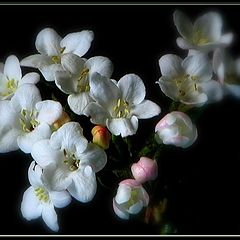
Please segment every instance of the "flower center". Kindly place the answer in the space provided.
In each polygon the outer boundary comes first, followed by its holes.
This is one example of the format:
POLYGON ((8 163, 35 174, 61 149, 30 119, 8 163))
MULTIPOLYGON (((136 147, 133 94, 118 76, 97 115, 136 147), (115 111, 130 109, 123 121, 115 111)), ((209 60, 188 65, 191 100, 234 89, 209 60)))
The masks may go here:
POLYGON ((113 108, 113 112, 116 118, 126 118, 130 112, 129 109, 129 103, 126 101, 119 98, 117 101, 117 103, 113 108))
POLYGON ((74 154, 68 153, 64 148, 64 157, 65 155, 64 163, 68 168, 71 171, 75 171, 79 168, 80 162, 81 161, 77 159, 74 154))
MULTIPOLYGON (((61 56, 59 55, 55 55, 51 57, 52 62, 55 64, 59 64, 61 61, 61 56)), ((64 52, 65 48, 65 47, 61 48, 60 49, 60 54, 62 54, 64 52)))
POLYGON ((203 45, 207 43, 209 43, 209 39, 206 38, 203 34, 201 30, 198 30, 194 32, 193 39, 192 39, 194 44, 199 45, 203 45))
POLYGON ((40 123, 36 120, 36 116, 37 112, 33 110, 31 111, 27 111, 29 110, 22 109, 21 112, 21 118, 19 119, 20 121, 21 126, 23 131, 28 133, 35 129, 39 124, 40 123))
POLYGON ((129 208, 133 205, 138 201, 138 191, 135 189, 134 188, 131 192, 131 196, 128 202, 127 207, 129 208))
POLYGON ((5 97, 9 95, 10 95, 16 91, 18 86, 18 82, 16 80, 12 79, 11 79, 7 81, 6 86, 6 91, 1 94, 4 98, 5 97))
POLYGON ((48 193, 46 192, 44 188, 40 187, 36 188, 34 190, 36 196, 39 200, 44 202, 46 203, 49 199, 48 193))
POLYGON ((87 68, 83 68, 83 69, 80 73, 79 77, 77 79, 77 91, 80 92, 89 92, 90 90, 89 82, 88 77, 89 69, 87 68))

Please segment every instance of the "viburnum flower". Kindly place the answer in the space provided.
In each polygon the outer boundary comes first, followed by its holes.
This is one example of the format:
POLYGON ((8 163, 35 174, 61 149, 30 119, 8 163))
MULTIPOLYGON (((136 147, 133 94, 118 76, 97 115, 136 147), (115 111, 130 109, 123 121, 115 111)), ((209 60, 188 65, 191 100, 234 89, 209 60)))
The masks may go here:
POLYGON ((93 57, 87 60, 79 57, 74 54, 64 54, 61 61, 64 71, 60 71, 56 72, 55 76, 56 84, 64 93, 69 94, 67 101, 69 106, 73 112, 79 115, 82 115, 85 108, 90 102, 93 102, 93 100, 89 93, 90 91, 89 80, 94 72, 97 72, 102 75, 110 78, 113 71, 113 67, 112 63, 107 57, 99 56, 93 57))
POLYGON ((133 176, 139 183, 143 183, 150 180, 154 180, 157 178, 158 174, 158 166, 156 160, 153 160, 147 157, 141 157, 139 161, 131 166, 131 171, 133 175, 133 176))
POLYGON ((129 215, 132 214, 138 214, 142 209, 144 207, 148 206, 149 201, 149 197, 148 194, 141 184, 137 181, 133 179, 125 179, 119 183, 119 185, 116 196, 113 200, 113 209, 117 216, 123 219, 129 219, 129 215))
POLYGON ((97 185, 95 173, 101 170, 105 165, 107 161, 107 157, 103 149, 92 143, 88 143, 87 139, 83 136, 82 131, 83 131, 79 123, 75 122, 70 122, 65 124, 52 134, 51 138, 39 141, 33 146, 32 155, 34 159, 43 169, 43 174, 45 182, 49 189, 56 191, 65 190, 66 188, 74 198, 81 202, 87 202, 93 199, 96 192, 97 185))
POLYGON ((203 51, 207 52, 215 49, 219 47, 225 47, 229 45, 232 41, 233 37, 233 33, 222 34, 222 30, 223 24, 221 16, 215 12, 209 12, 199 17, 193 24, 187 16, 180 11, 176 10, 173 17, 175 26, 182 37, 177 38, 177 43, 180 48, 185 49, 194 49, 199 51, 203 51))
POLYGON ((158 123, 155 128, 156 136, 156 140, 160 143, 168 144, 173 145, 184 148, 186 148, 190 146, 194 143, 197 138, 198 135, 196 127, 192 122, 190 118, 185 113, 176 111, 173 111, 162 118, 158 123))
POLYGON ((86 108, 84 112, 86 115, 91 117, 91 122, 98 125, 106 126, 112 134, 124 137, 135 134, 138 128, 138 119, 145 119, 153 117, 159 114, 161 110, 159 106, 150 100, 144 100, 146 93, 144 84, 140 77, 134 74, 128 74, 124 76, 117 82, 109 79, 95 72, 90 79, 90 92, 96 103, 90 103, 86 108))
POLYGON ((0 147, 0 153, 7 152, 16 150, 19 148, 26 153, 30 153, 33 144, 37 141, 41 139, 45 139, 50 137, 52 133, 51 126, 55 121, 61 117, 62 113, 62 107, 60 103, 55 101, 49 100, 42 101, 40 93, 38 89, 35 85, 31 84, 24 84, 17 90, 11 100, 0 101, 0 147))
POLYGON ((31 72, 22 77, 22 72, 21 70, 19 61, 17 57, 13 55, 10 55, 6 60, 5 64, 1 64, 0 75, 0 100, 5 100, 9 99, 13 96, 17 89, 19 87, 23 84, 27 83, 36 84, 40 79, 40 77, 38 73, 31 72))
POLYGON ((240 58, 234 60, 226 50, 225 51, 221 49, 217 49, 214 53, 213 58, 213 68, 215 73, 217 74, 218 80, 221 84, 224 90, 225 95, 226 94, 230 94, 234 96, 239 98, 240 96, 240 58))
POLYGON ((78 32, 71 33, 67 35, 62 39, 59 35, 54 29, 50 28, 45 28, 39 32, 36 39, 35 44, 36 48, 40 54, 36 54, 25 58, 21 61, 21 65, 24 66, 38 68, 41 72, 47 81, 55 81, 55 75, 54 77, 56 71, 62 71, 63 69, 61 64, 61 60, 62 56, 66 53, 72 53, 77 55, 81 57, 88 51, 91 45, 94 36, 93 31, 85 30, 78 32))
POLYGON ((207 102, 211 102, 218 101, 222 98, 222 89, 220 85, 216 80, 212 80, 212 67, 207 57, 207 55, 203 54, 197 54, 191 55, 187 57, 183 60, 178 56, 173 54, 168 54, 161 57, 159 61, 160 68, 162 76, 157 83, 158 83, 161 89, 165 95, 169 97, 175 101, 179 101, 183 103, 196 106, 200 106, 207 102))
POLYGON ((54 231, 58 231, 59 227, 57 219, 57 215, 55 211, 54 207, 62 208, 68 205, 71 201, 71 197, 67 191, 51 191, 43 184, 42 177, 42 170, 40 166, 36 165, 34 160, 30 165, 28 172, 28 178, 31 185, 24 193, 21 205, 21 210, 22 214, 25 219, 30 220, 38 218, 42 216, 43 221, 45 222, 50 229, 54 231))

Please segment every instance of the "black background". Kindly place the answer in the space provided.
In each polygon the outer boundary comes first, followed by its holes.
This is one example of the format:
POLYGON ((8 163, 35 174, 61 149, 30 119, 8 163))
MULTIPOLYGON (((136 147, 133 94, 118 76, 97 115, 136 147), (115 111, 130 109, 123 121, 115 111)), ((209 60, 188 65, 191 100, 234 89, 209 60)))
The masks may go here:
MULTIPOLYGON (((156 123, 167 111, 168 100, 164 97, 156 83, 160 76, 158 60, 162 55, 169 53, 178 54, 184 58, 187 53, 176 46, 176 39, 178 34, 173 23, 172 16, 174 10, 181 9, 193 19, 205 12, 212 10, 220 12, 224 19, 224 28, 226 32, 232 31, 235 35, 234 42, 230 48, 234 56, 240 56, 240 28, 239 19, 240 5, 227 6, 223 5, 95 5, 88 6, 84 5, 0 5, 1 36, 0 41, 0 59, 3 63, 9 54, 15 54, 19 59, 35 53, 35 39, 39 31, 46 27, 52 27, 62 36, 72 32, 87 29, 94 31, 95 37, 90 50, 85 56, 90 57, 100 55, 108 57, 112 60, 114 67, 113 79, 117 79, 128 73, 136 73, 142 78, 147 88, 147 98, 153 100, 162 107, 162 114, 150 120, 141 121, 139 127, 139 138, 134 140, 140 143, 144 139, 145 129, 153 130, 156 123)), ((239 172, 240 150, 240 101, 230 97, 219 103, 208 105, 197 122, 197 127, 199 131, 199 138, 191 148, 185 150, 170 148, 164 154, 161 162, 160 177, 168 187, 167 194, 169 202, 169 209, 168 218, 178 230, 177 234, 240 234, 240 205, 239 192, 240 176, 239 172)), ((69 206, 63 209, 57 209, 60 228, 59 234, 97 235, 106 234, 157 234, 153 227, 144 224, 135 219, 128 221, 119 220, 112 211, 112 198, 114 194, 114 190, 109 191, 98 185, 98 191, 92 202, 83 204, 73 200, 69 206)), ((27 170, 32 158, 17 150, 16 152, 0 155, 0 222, 0 234, 53 234, 40 219, 28 222, 21 217, 20 206, 22 195, 29 185, 27 177, 27 170)))

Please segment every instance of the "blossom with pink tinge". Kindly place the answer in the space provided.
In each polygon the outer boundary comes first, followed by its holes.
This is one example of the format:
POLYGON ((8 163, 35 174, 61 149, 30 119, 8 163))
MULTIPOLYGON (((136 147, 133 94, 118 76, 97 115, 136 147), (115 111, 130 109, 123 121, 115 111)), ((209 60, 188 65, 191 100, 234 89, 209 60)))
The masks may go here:
POLYGON ((184 113, 182 112, 174 111, 168 114, 159 121, 155 128, 156 136, 156 140, 160 143, 161 143, 178 146, 179 147, 186 148, 190 146, 194 143, 197 138, 198 135, 196 127, 192 122, 190 118, 184 113))
POLYGON ((149 197, 148 194, 141 184, 137 181, 133 179, 126 179, 119 183, 119 185, 116 196, 113 200, 113 209, 117 216, 123 219, 129 219, 129 215, 132 214, 138 214, 142 209, 144 207, 148 206, 149 201, 149 197))
POLYGON ((154 180, 157 178, 158 174, 158 166, 156 161, 146 157, 141 157, 139 161, 131 166, 131 170, 134 178, 140 183, 143 183, 150 180, 154 180))

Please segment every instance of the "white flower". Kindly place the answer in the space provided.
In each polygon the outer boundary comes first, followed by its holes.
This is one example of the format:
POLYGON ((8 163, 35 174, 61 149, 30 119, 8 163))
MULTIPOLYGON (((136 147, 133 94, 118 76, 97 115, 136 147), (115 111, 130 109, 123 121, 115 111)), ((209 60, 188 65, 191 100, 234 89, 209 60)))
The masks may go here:
POLYGON ((57 218, 57 215, 55 211, 54 207, 62 208, 68 205, 71 201, 71 197, 67 191, 51 191, 43 184, 42 177, 42 170, 40 166, 36 165, 34 161, 30 165, 28 172, 28 176, 31 186, 24 192, 22 201, 21 206, 21 210, 22 214, 25 219, 30 220, 38 218, 42 216, 42 218, 49 228, 54 231, 58 231, 59 229, 57 218))
POLYGON ((85 107, 93 100, 89 94, 90 92, 89 79, 95 71, 102 75, 110 78, 113 70, 113 66, 111 62, 108 58, 100 56, 93 57, 87 60, 79 57, 73 54, 65 54, 62 58, 62 65, 65 71, 56 72, 55 77, 56 84, 61 90, 67 94, 69 94, 68 99, 68 103, 72 111, 78 115, 82 115, 85 107))
POLYGON ((230 94, 236 97, 240 98, 240 58, 234 60, 227 52, 220 49, 216 49, 214 53, 213 58, 213 68, 218 77, 218 79, 222 86, 225 93, 226 94, 230 94))
POLYGON ((138 119, 145 119, 153 117, 160 113, 160 107, 156 104, 149 100, 144 100, 146 92, 145 87, 142 80, 137 75, 133 74, 128 74, 124 76, 116 83, 97 73, 95 73, 90 80, 90 91, 92 96, 96 101, 96 103, 90 103, 86 108, 84 112, 86 115, 91 116, 91 121, 95 124, 99 124, 105 126, 109 129, 112 134, 116 135, 120 135, 124 137, 135 134, 137 130, 138 126, 138 119))
POLYGON ((155 128, 156 135, 156 139, 159 143, 163 142, 164 144, 168 144, 173 145, 184 148, 186 148, 190 146, 194 143, 197 138, 197 131, 196 126, 192 123, 191 119, 184 113, 175 111, 168 114, 159 121, 155 128))
POLYGON ((24 66, 38 68, 41 72, 47 81, 53 81, 55 80, 54 76, 55 72, 63 70, 61 64, 61 57, 66 53, 72 53, 77 55, 81 57, 87 52, 91 45, 94 35, 92 31, 84 30, 80 32, 71 33, 67 35, 62 39, 54 29, 50 28, 45 28, 38 33, 35 44, 36 48, 40 54, 36 54, 25 58, 21 61, 21 65, 24 66))
POLYGON ((97 185, 95 173, 101 170, 105 166, 107 159, 105 152, 95 144, 89 143, 82 134, 82 129, 78 122, 70 122, 65 124, 52 134, 50 140, 42 140, 33 145, 32 156, 36 161, 44 170, 43 176, 46 184, 50 189, 58 191, 67 189, 72 196, 79 201, 86 202, 91 201, 96 192, 97 185))
POLYGON ((129 219, 129 215, 132 214, 138 214, 142 209, 142 208, 147 206, 149 202, 149 198, 148 194, 139 182, 133 179, 126 179, 119 183, 119 185, 116 196, 113 200, 113 207, 114 211, 117 215, 118 216, 123 219, 129 219))
POLYGON ((49 138, 52 132, 51 130, 51 126, 57 119, 61 117, 62 111, 62 107, 60 103, 55 101, 49 100, 41 101, 40 93, 38 89, 35 85, 31 84, 25 84, 18 88, 11 100, 0 101, 0 147, 0 152, 7 152, 15 150, 19 148, 26 153, 30 153, 33 144, 37 141, 43 139, 49 138))
POLYGON ((223 24, 221 16, 215 12, 209 12, 199 17, 193 24, 188 17, 178 10, 174 12, 174 23, 176 26, 178 31, 182 37, 177 38, 177 43, 180 48, 187 49, 195 49, 201 51, 210 51, 218 47, 223 47, 227 46, 231 43, 233 38, 233 34, 231 33, 226 34, 222 34, 222 26, 223 24))
POLYGON ((0 73, 0 100, 5 100, 9 99, 13 96, 17 89, 19 87, 23 84, 28 83, 36 84, 40 79, 40 77, 38 73, 31 72, 22 77, 22 72, 21 70, 19 61, 17 57, 13 55, 10 55, 6 60, 5 64, 1 64, 0 73))
POLYGON ((183 60, 176 55, 172 54, 168 54, 161 57, 159 61, 160 68, 162 75, 158 82, 161 89, 165 95, 176 101, 179 101, 185 104, 200 106, 207 102, 211 102, 218 101, 222 98, 222 89, 220 85, 217 81, 211 79, 212 77, 212 67, 206 55, 202 54, 197 54, 191 55, 187 57, 183 60))

